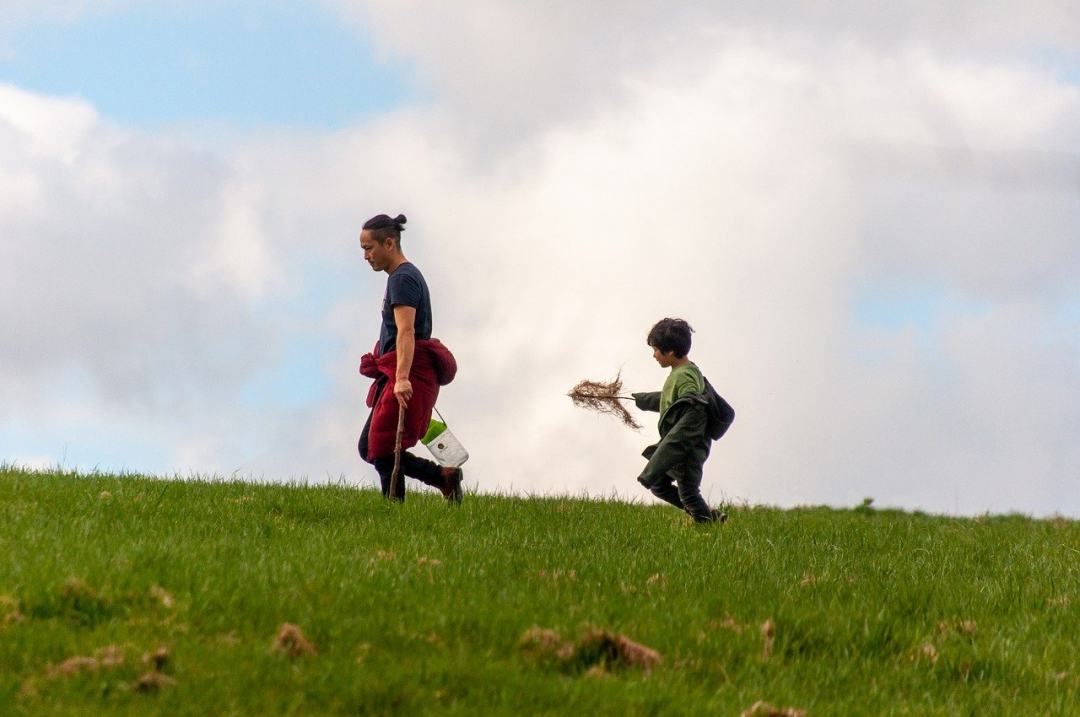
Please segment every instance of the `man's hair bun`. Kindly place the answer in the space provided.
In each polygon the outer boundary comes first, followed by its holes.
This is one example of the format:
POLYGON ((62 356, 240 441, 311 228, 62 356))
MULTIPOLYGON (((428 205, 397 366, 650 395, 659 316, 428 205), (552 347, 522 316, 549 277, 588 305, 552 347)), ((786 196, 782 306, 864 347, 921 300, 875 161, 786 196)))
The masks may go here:
POLYGON ((363 230, 378 230, 391 228, 395 229, 399 232, 403 230, 407 219, 404 214, 399 214, 397 217, 393 218, 385 214, 379 214, 368 220, 363 226, 363 230))

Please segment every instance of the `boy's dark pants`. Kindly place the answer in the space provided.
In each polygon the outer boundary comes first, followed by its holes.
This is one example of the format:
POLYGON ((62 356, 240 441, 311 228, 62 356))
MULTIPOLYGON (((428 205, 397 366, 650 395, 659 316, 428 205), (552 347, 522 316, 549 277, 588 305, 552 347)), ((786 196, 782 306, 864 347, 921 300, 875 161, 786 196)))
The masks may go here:
POLYGON ((686 459, 676 464, 658 478, 647 484, 643 483, 655 496, 686 512, 697 522, 709 522, 713 520, 711 509, 705 501, 700 491, 703 474, 703 465, 709 454, 710 446, 707 439, 699 445, 688 451, 686 459))
POLYGON ((643 455, 650 460, 637 480, 657 497, 686 512, 697 522, 710 522, 714 519, 710 508, 701 495, 700 489, 703 473, 703 465, 710 453, 711 441, 706 434, 707 419, 704 408, 699 405, 689 405, 676 423, 657 445, 648 447, 643 455))

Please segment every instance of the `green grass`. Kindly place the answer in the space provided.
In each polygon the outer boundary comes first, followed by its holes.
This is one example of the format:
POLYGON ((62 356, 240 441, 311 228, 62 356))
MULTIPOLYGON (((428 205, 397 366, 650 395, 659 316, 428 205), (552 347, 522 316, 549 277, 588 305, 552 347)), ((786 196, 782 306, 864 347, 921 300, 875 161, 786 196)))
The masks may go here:
POLYGON ((889 714, 1077 714, 1080 710, 1080 522, 1008 516, 961 519, 869 509, 734 509, 726 526, 694 527, 672 508, 610 502, 471 496, 456 510, 432 494, 412 494, 405 505, 387 505, 377 493, 333 486, 292 486, 35 473, 0 467, 0 714, 536 714, 738 714, 758 700, 807 710, 810 715, 889 714), (535 626, 556 630, 567 640, 578 640, 593 627, 620 633, 660 651, 664 662, 650 674, 612 664, 599 676, 586 662, 531 658, 520 646, 523 633, 535 626), (170 652, 164 671, 176 683, 146 694, 132 687, 147 669, 139 658, 161 644, 170 652), (91 656, 110 644, 122 653, 123 663, 64 677, 49 670, 72 656, 91 656), (277 629, 284 622, 296 623, 319 650, 316 656, 291 658, 272 649, 277 629), (776 627, 771 655, 766 659, 761 625, 771 619, 776 627))

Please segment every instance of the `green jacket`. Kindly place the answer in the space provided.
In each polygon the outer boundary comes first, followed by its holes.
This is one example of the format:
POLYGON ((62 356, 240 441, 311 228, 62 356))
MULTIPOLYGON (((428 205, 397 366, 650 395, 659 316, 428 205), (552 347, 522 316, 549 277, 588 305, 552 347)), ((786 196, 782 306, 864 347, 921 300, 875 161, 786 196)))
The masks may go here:
MULTIPOLYGON (((649 461, 637 481, 648 487, 658 481, 673 468, 691 462, 701 465, 708 458, 711 442, 707 432, 709 398, 708 389, 705 393, 688 395, 677 399, 659 419, 660 442, 646 448, 642 455, 649 461)), ((660 401, 660 392, 631 393, 638 408, 647 411, 659 411, 660 401)))

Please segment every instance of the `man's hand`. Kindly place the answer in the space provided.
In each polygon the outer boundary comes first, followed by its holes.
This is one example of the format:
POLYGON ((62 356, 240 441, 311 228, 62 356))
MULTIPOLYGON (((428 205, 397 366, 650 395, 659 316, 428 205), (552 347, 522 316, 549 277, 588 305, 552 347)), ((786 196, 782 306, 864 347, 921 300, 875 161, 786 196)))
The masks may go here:
POLYGON ((408 378, 396 379, 394 390, 394 396, 398 399, 399 405, 402 409, 407 408, 407 403, 411 398, 413 394, 413 390, 411 382, 408 378))

